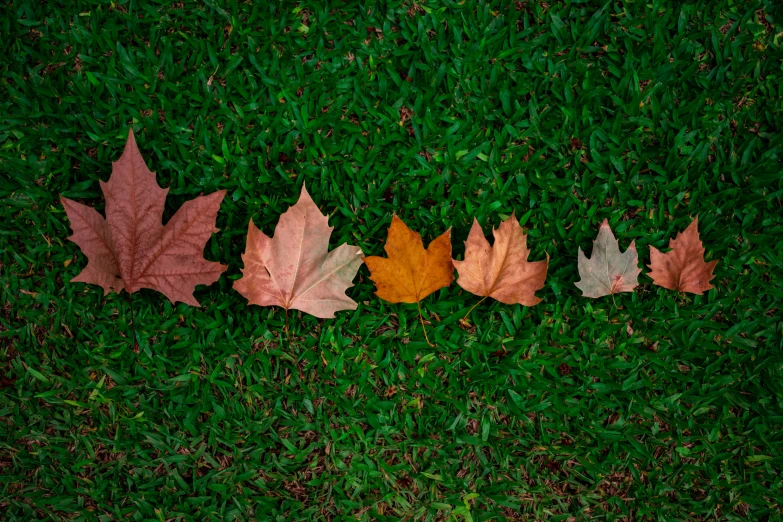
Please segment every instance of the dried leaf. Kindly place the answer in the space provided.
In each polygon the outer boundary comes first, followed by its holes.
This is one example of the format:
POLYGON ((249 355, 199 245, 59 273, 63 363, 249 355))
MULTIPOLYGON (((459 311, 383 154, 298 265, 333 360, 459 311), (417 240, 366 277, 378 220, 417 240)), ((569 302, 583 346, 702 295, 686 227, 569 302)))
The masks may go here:
POLYGON ((108 182, 99 183, 106 199, 106 220, 94 209, 61 196, 61 199, 74 232, 69 239, 77 244, 88 259, 87 267, 71 281, 101 285, 106 295, 110 291, 121 292, 123 288, 130 293, 143 288, 149 288, 161 292, 173 302, 179 301, 198 306, 193 294, 196 284, 213 284, 227 267, 219 263, 207 261, 203 257, 204 246, 213 232, 218 232, 214 222, 226 191, 222 190, 186 202, 166 224, 162 226, 162 217, 168 189, 160 189, 153 172, 149 171, 139 150, 131 129, 123 154, 113 165, 112 174, 108 182))
POLYGON ((652 278, 654 284, 672 290, 700 294, 714 287, 709 283, 714 277, 713 272, 718 260, 704 262, 704 250, 698 231, 698 216, 682 233, 678 233, 676 238, 670 240, 669 246, 672 250, 666 253, 662 253, 654 247, 650 246, 651 262, 648 266, 652 270, 648 275, 652 278))
POLYGON ((454 269, 451 260, 450 229, 431 242, 428 248, 424 249, 421 236, 407 227, 404 222, 394 215, 385 247, 388 258, 371 256, 364 259, 371 273, 370 278, 377 286, 376 295, 380 298, 392 303, 416 303, 437 290, 447 286, 452 282, 454 269))
POLYGON ((638 284, 638 276, 641 270, 638 266, 638 257, 634 240, 624 253, 620 253, 619 245, 610 228, 608 220, 604 220, 599 229, 599 233, 593 244, 591 259, 586 258, 580 247, 578 254, 578 267, 581 280, 574 284, 583 291, 583 296, 587 297, 596 298, 621 292, 631 292, 638 284))
POLYGON ((336 311, 357 309, 357 303, 345 295, 362 262, 362 251, 358 247, 344 244, 333 250, 328 251, 329 241, 333 228, 328 226, 328 218, 320 212, 303 185, 299 201, 281 216, 272 239, 265 235, 250 221, 248 231, 246 250, 242 257, 244 265, 243 276, 234 282, 234 288, 252 303, 261 306, 279 306, 287 309, 296 309, 320 318, 333 318, 336 311))
POLYGON ((542 300, 534 294, 538 290, 543 288, 549 260, 532 262, 528 262, 529 251, 526 245, 526 237, 513 213, 510 218, 501 223, 498 229, 493 230, 494 246, 490 246, 485 237, 478 222, 475 218, 468 238, 465 243, 466 249, 463 261, 452 260, 459 275, 457 282, 462 288, 478 296, 488 296, 506 304, 522 304, 526 306, 533 306, 542 300))

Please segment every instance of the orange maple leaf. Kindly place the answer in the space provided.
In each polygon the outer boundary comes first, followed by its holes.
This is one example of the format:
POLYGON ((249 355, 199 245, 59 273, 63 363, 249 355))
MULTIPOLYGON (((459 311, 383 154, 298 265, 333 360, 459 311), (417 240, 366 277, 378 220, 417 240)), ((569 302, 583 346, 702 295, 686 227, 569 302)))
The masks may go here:
POLYGON ((108 182, 99 182, 106 200, 106 218, 100 215, 95 209, 60 196, 74 233, 68 238, 78 245, 88 259, 87 267, 70 281, 101 285, 106 295, 110 291, 132 293, 144 287, 159 291, 173 302, 180 301, 197 306, 198 302, 192 294, 197 284, 213 284, 226 269, 226 265, 203 259, 203 248, 213 232, 217 232, 215 221, 225 190, 218 191, 186 202, 164 227, 162 217, 168 189, 162 189, 156 182, 155 173, 149 171, 137 146, 132 130, 130 130, 124 151, 118 161, 113 163, 112 174, 108 182))
MULTIPOLYGON (((363 259, 371 273, 370 278, 376 285, 376 295, 382 299, 392 303, 418 303, 432 293, 450 284, 453 280, 454 268, 451 261, 450 229, 431 242, 425 250, 421 236, 407 227, 403 221, 394 215, 389 230, 385 250, 388 257, 370 256, 363 259)), ((419 305, 419 314, 423 327, 424 323, 419 305)))
POLYGON ((377 285, 376 295, 391 303, 416 303, 437 290, 447 286, 452 282, 454 269, 451 262, 450 229, 432 241, 425 251, 421 236, 407 227, 401 219, 394 215, 385 247, 388 258, 370 256, 363 259, 371 273, 370 279, 377 285))
POLYGON ((698 217, 696 217, 688 227, 675 238, 670 239, 669 247, 673 250, 666 253, 662 253, 654 247, 650 245, 651 262, 648 266, 652 271, 648 274, 653 280, 653 284, 672 290, 700 294, 714 287, 709 283, 714 277, 713 271, 718 261, 704 262, 704 256, 705 250, 699 236, 698 229, 698 217))

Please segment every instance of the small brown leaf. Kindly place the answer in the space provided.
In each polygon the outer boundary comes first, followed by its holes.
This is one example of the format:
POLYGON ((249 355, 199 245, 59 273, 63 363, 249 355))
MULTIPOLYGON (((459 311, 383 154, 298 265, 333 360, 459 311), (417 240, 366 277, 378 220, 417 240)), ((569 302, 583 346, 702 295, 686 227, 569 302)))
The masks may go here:
POLYGON ((714 287, 709 283, 714 277, 713 271, 718 261, 704 262, 704 250, 698 231, 698 217, 693 220, 684 232, 678 233, 676 238, 670 240, 669 246, 672 250, 666 253, 662 253, 654 247, 650 245, 651 262, 648 266, 652 271, 648 274, 653 280, 653 284, 672 290, 700 294, 714 287))

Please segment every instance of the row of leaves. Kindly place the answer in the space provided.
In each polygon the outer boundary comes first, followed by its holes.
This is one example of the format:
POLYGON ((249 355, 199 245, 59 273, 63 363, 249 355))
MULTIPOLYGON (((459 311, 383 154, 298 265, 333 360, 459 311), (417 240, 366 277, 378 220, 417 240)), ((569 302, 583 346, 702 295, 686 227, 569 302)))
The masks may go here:
MULTIPOLYGON (((508 304, 535 305, 541 301, 534 293, 544 286, 549 260, 528 261, 527 239, 514 214, 493 231, 494 245, 490 245, 475 218, 467 242, 463 261, 452 260, 450 229, 435 239, 425 250, 421 237, 394 215, 385 247, 387 257, 364 257, 360 248, 344 244, 329 252, 328 245, 332 230, 303 185, 299 201, 281 216, 273 237, 266 236, 250 220, 241 276, 233 285, 251 304, 299 310, 320 318, 333 318, 336 311, 356 309, 357 304, 345 294, 363 261, 368 266, 378 297, 392 303, 418 303, 433 292, 451 284, 455 267, 459 276, 457 283, 468 292, 508 304)), ((142 157, 131 129, 122 157, 114 163, 110 181, 100 184, 106 200, 106 219, 91 207, 61 197, 73 231, 71 238, 88 258, 87 267, 71 281, 99 284, 106 292, 134 292, 144 287, 160 291, 173 302, 179 301, 198 306, 193 294, 196 285, 214 283, 228 266, 203 259, 204 246, 214 231, 217 213, 226 191, 221 191, 186 202, 164 227, 161 220, 168 189, 162 189, 142 157)), ((581 280, 575 283, 586 297, 595 298, 633 290, 638 284, 638 257, 634 242, 622 253, 606 219, 600 226, 590 259, 579 249, 578 266, 581 280)), ((699 294, 710 289, 716 261, 705 262, 696 218, 685 231, 670 241, 671 252, 663 253, 651 246, 650 276, 655 284, 673 290, 699 294)))

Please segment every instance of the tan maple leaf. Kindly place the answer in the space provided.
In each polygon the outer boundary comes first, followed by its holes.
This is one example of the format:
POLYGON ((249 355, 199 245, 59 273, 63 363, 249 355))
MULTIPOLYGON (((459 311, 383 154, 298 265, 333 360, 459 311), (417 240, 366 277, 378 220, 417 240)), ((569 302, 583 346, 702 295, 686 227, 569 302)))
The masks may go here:
POLYGON ((638 276, 642 269, 638 267, 638 257, 634 240, 624 253, 620 253, 619 244, 612 232, 607 219, 599 227, 599 233, 594 241, 591 259, 586 258, 580 247, 578 254, 578 268, 581 279, 574 284, 583 291, 583 296, 587 297, 596 298, 621 292, 631 292, 638 284, 638 276))
POLYGON ((714 277, 713 272, 718 260, 708 262, 704 261, 705 250, 699 236, 698 227, 698 217, 696 217, 688 227, 671 240, 669 246, 672 250, 666 253, 662 253, 654 247, 650 246, 651 263, 647 266, 652 270, 648 275, 652 278, 654 284, 672 290, 700 294, 714 287, 709 283, 714 277))
POLYGON ((320 318, 333 318, 336 311, 357 309, 357 303, 345 294, 362 263, 362 250, 344 243, 334 250, 328 251, 329 240, 333 227, 328 227, 328 216, 322 215, 303 184, 299 201, 281 216, 272 239, 265 235, 250 221, 248 231, 246 250, 242 257, 244 265, 242 277, 234 282, 234 288, 253 304, 263 306, 280 306, 287 310, 296 309, 320 318))
POLYGON ((124 151, 118 161, 114 162, 109 182, 99 182, 106 201, 106 218, 100 215, 95 209, 60 196, 74 233, 69 239, 77 244, 89 260, 85 269, 71 281, 101 285, 106 295, 110 291, 121 292, 123 288, 130 293, 146 288, 159 291, 173 302, 179 301, 198 306, 198 302, 192 294, 197 284, 213 284, 226 269, 226 265, 203 259, 203 250, 212 233, 217 232, 214 221, 226 191, 222 190, 186 202, 164 226, 162 220, 165 201, 168 191, 157 184, 155 174, 148 169, 138 148, 132 130, 130 130, 124 151))
POLYGON ((475 218, 467 240, 464 261, 452 260, 459 275, 457 282, 462 288, 478 296, 491 297, 505 304, 522 304, 526 306, 533 306, 542 300, 534 294, 538 290, 543 288, 549 260, 532 262, 528 261, 529 251, 526 245, 527 238, 513 213, 511 217, 501 223, 498 229, 493 229, 494 245, 490 246, 482 231, 481 227, 475 218))

